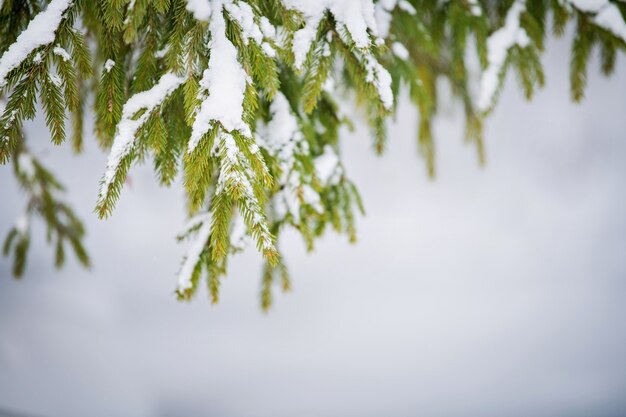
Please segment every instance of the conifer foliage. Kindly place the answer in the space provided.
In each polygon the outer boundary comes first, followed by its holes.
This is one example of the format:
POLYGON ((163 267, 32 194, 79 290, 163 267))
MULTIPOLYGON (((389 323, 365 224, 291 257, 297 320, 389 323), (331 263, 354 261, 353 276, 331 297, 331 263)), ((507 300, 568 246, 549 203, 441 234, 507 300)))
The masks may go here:
POLYGON ((83 226, 72 210, 57 197, 62 187, 29 151, 23 132, 24 122, 42 113, 54 145, 69 141, 75 153, 82 149, 85 119, 93 114, 97 144, 109 153, 94 211, 102 218, 112 215, 133 163, 151 159, 159 181, 169 187, 180 177, 188 197, 189 222, 178 237, 189 244, 178 274, 177 297, 190 300, 201 282, 206 282, 213 302, 218 301, 220 281, 226 273, 228 259, 251 242, 265 258, 260 302, 265 309, 271 305, 273 285, 288 290, 291 284, 278 241, 283 229, 296 228, 309 250, 327 228, 356 239, 355 214, 364 210, 358 193, 341 163, 339 129, 351 125, 342 106, 352 103, 361 109, 371 128, 375 151, 384 152, 387 120, 393 116, 400 91, 405 90, 419 113, 418 145, 429 175, 434 176, 436 148, 431 126, 436 113, 441 80, 445 80, 465 110, 467 141, 474 143, 482 163, 482 121, 495 105, 508 69, 513 69, 527 98, 545 83, 540 58, 547 36, 562 36, 569 21, 575 27, 570 70, 572 100, 583 99, 589 58, 594 47, 600 48, 602 70, 609 75, 614 69, 617 53, 626 46, 625 2, 603 0, 145 0, 0 0, 0 164, 13 163, 16 178, 29 198, 25 213, 10 231, 4 246, 5 255, 13 254, 15 276, 22 274, 30 238, 29 220, 34 216, 42 217, 55 248, 57 267, 62 265, 68 243, 82 264, 90 265, 82 244, 83 226))

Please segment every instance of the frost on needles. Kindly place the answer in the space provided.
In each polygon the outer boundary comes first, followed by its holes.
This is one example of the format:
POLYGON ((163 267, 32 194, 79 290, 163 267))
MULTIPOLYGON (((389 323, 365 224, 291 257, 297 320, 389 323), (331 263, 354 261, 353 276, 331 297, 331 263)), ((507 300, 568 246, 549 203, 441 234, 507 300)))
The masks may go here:
POLYGON ((309 251, 328 228, 356 240, 355 216, 363 210, 360 196, 343 165, 340 144, 341 133, 353 123, 345 115, 356 113, 344 106, 355 106, 371 128, 374 148, 382 153, 386 145, 386 125, 395 112, 398 94, 405 91, 419 114, 417 146, 430 176, 435 176, 436 148, 431 126, 436 114, 442 80, 465 110, 466 141, 473 143, 482 162, 482 127, 485 116, 494 108, 508 72, 513 69, 527 98, 545 83, 540 58, 547 36, 562 36, 568 23, 575 27, 570 68, 571 94, 575 102, 583 98, 591 48, 599 47, 602 69, 608 75, 613 71, 617 54, 626 47, 625 2, 605 0, 505 1, 461 0, 101 0, 5 0, 0 2, 0 162, 10 164, 29 201, 6 239, 3 252, 14 257, 14 275, 23 273, 33 220, 45 222, 55 250, 56 266, 62 266, 68 246, 85 266, 90 262, 81 243, 85 232, 79 219, 61 197, 62 186, 29 149, 22 125, 42 113, 55 145, 69 140, 75 153, 82 150, 86 117, 92 117, 97 144, 109 153, 95 209, 100 218, 112 215, 131 167, 137 162, 152 161, 159 182, 168 187, 181 182, 186 192, 189 221, 178 238, 189 247, 178 271, 177 297, 189 300, 204 281, 213 302, 218 301, 220 281, 227 272, 227 261, 247 245, 254 244, 265 260, 261 283, 261 305, 267 309, 273 300, 272 290, 276 285, 287 290, 291 284, 280 246, 281 233, 290 227, 300 233, 309 251))

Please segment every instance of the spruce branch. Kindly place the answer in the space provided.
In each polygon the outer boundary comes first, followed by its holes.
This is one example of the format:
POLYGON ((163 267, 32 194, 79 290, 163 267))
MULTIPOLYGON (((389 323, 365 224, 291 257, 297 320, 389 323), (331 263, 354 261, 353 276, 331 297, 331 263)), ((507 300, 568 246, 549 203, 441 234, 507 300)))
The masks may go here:
MULTIPOLYGON (((191 241, 178 275, 177 296, 188 301, 205 279, 211 302, 219 300, 221 279, 227 274, 228 261, 249 242, 265 258, 260 303, 265 310, 272 304, 275 284, 287 289, 291 286, 284 258, 277 244, 284 229, 296 229, 308 250, 329 229, 356 240, 356 223, 364 205, 342 161, 340 129, 352 127, 345 105, 355 105, 369 125, 375 150, 381 154, 387 146, 387 126, 405 90, 418 115, 417 147, 430 177, 436 173, 437 141, 432 128, 439 109, 441 79, 448 82, 452 96, 464 107, 465 141, 475 145, 480 163, 484 163, 483 127, 487 116, 495 107, 509 72, 514 72, 524 96, 530 100, 545 81, 541 59, 549 35, 562 36, 568 24, 575 25, 570 64, 571 97, 575 101, 583 100, 592 48, 600 47, 601 69, 607 76, 614 71, 617 58, 626 48, 625 5, 614 0, 511 0, 499 2, 476 0, 425 1, 409 0, 152 0, 45 0, 6 1, 0 5, 0 95, 6 99, 0 107, 0 163, 14 163, 17 179, 31 198, 24 218, 42 217, 50 230, 57 266, 65 261, 68 243, 81 262, 89 264, 82 243, 84 230, 73 212, 58 197, 58 182, 28 151, 22 134, 24 123, 41 114, 49 130, 51 142, 60 146, 69 135, 74 152, 82 150, 88 118, 94 118, 94 132, 100 146, 110 152, 95 210, 100 218, 111 215, 132 164, 151 159, 158 182, 170 187, 181 175, 191 221, 179 238, 191 241)), ((5 239, 4 253, 14 255, 14 273, 22 274, 30 241, 28 222, 20 220, 5 239)))

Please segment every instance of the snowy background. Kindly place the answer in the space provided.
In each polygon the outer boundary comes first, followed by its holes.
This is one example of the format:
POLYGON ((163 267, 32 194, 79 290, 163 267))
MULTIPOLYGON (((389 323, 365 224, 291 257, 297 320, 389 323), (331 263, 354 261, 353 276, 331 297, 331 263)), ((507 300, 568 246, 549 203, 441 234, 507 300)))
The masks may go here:
MULTIPOLYGON (((37 122, 29 131, 30 145, 69 187, 68 198, 86 221, 94 269, 84 272, 73 259, 60 273, 53 270, 51 251, 44 243, 42 225, 36 224, 26 275, 19 283, 11 278, 8 260, 0 259, 0 408, 42 417, 193 416, 245 417, 458 416, 579 416, 614 417, 626 415, 626 94, 626 61, 622 58, 613 79, 600 78, 596 65, 591 68, 587 98, 581 106, 568 102, 569 42, 551 42, 545 61, 548 85, 530 105, 523 100, 512 76, 486 131, 487 167, 478 167, 473 147, 462 145, 462 113, 450 105, 443 111, 436 126, 438 179, 430 183, 416 151, 416 110, 403 105, 390 132, 389 152, 381 159, 372 154, 368 134, 362 129, 344 139, 342 152, 350 174, 362 191, 368 213, 359 223, 359 243, 351 247, 343 237, 327 236, 309 256, 297 236, 290 233, 282 243, 294 281, 294 293, 278 296, 268 316, 258 308, 260 259, 253 249, 234 259, 218 305, 212 307, 203 294, 188 305, 174 301, 175 275, 184 249, 172 238, 185 220, 180 188, 159 189, 149 165, 131 170, 132 184, 127 186, 111 220, 99 221, 92 212, 106 158, 90 140, 82 157, 73 157, 68 146, 50 152, 48 132, 37 122)), ((0 235, 4 236, 24 204, 8 167, 0 167, 0 235)))

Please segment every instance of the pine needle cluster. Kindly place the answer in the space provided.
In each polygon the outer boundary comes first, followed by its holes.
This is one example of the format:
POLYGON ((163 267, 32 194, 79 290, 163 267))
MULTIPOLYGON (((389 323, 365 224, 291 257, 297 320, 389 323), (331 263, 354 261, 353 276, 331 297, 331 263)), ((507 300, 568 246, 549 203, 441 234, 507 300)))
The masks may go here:
POLYGON ((84 231, 81 222, 67 204, 58 199, 59 182, 29 151, 23 134, 24 122, 42 114, 55 146, 69 141, 74 152, 82 151, 86 117, 94 117, 94 134, 100 147, 110 152, 95 210, 101 219, 112 214, 132 165, 151 160, 159 183, 169 187, 181 177, 190 219, 179 238, 191 243, 178 275, 177 297, 188 301, 196 292, 200 282, 206 282, 213 302, 218 301, 220 282, 227 272, 227 259, 251 242, 265 258, 261 289, 261 307, 270 307, 274 285, 286 290, 292 286, 279 243, 282 231, 292 227, 300 233, 309 251, 328 228, 356 240, 355 216, 365 211, 357 190, 341 162, 340 131, 352 125, 342 107, 353 102, 370 125, 375 152, 383 153, 387 142, 386 125, 395 112, 400 93, 405 90, 419 115, 417 145, 429 176, 436 175, 436 142, 432 132, 444 80, 465 111, 465 140, 475 145, 480 163, 484 162, 482 124, 496 103, 507 73, 513 69, 528 100, 545 81, 540 59, 548 36, 563 36, 569 21, 575 26, 570 65, 571 97, 575 102, 583 99, 591 52, 596 46, 600 51, 602 71, 608 75, 614 71, 617 53, 626 48, 626 4, 620 1, 544 0, 392 0, 359 2, 311 0, 3 0, 0 9, 0 164, 12 163, 17 180, 29 198, 24 217, 10 231, 4 246, 4 255, 14 254, 14 275, 23 274, 30 235, 27 219, 38 215, 47 225, 47 239, 54 243, 56 266, 62 266, 68 243, 82 264, 90 265, 82 242, 84 231))

